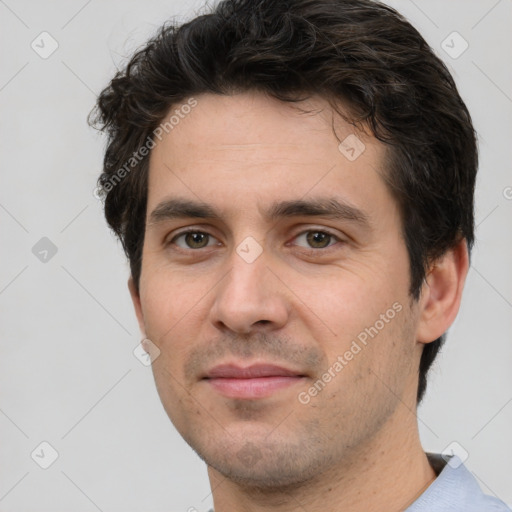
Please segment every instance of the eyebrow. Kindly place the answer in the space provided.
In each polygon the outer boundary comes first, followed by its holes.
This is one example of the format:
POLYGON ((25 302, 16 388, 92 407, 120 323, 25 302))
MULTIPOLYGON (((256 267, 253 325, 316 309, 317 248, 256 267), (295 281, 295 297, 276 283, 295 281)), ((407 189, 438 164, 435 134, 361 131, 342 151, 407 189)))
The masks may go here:
MULTIPOLYGON (((269 222, 284 218, 300 217, 300 216, 323 217, 333 219, 351 221, 365 228, 369 228, 371 224, 368 215, 357 207, 341 201, 333 197, 304 200, 300 199, 281 201, 272 203, 264 215, 265 220, 269 222)), ((163 201, 156 206, 149 216, 149 224, 154 224, 173 219, 192 218, 210 220, 222 220, 221 214, 212 206, 203 202, 184 199, 174 198, 163 201)))

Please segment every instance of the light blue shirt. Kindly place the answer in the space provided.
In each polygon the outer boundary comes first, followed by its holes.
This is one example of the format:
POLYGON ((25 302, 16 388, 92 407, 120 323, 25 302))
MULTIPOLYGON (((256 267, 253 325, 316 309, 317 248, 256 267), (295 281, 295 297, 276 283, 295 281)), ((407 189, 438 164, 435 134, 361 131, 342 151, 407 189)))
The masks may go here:
MULTIPOLYGON (((437 475, 436 479, 414 503, 403 512, 512 512, 506 504, 497 498, 484 494, 479 486, 476 479, 456 455, 447 457, 448 462, 441 455, 426 453, 430 463, 437 475)), ((211 508, 208 512, 215 512, 211 508)))
POLYGON ((405 512, 512 512, 508 506, 497 498, 484 494, 474 476, 463 464, 457 455, 447 457, 448 462, 439 455, 427 453, 430 463, 438 475, 436 479, 425 491, 405 512))

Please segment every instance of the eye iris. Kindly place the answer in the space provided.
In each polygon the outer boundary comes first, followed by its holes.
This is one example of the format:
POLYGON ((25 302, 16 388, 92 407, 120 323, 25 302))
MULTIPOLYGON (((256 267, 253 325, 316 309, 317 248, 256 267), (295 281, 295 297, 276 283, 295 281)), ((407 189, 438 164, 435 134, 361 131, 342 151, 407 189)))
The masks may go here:
POLYGON ((208 235, 204 233, 192 232, 185 234, 185 238, 187 245, 193 248, 200 248, 205 247, 207 243, 208 241, 208 235), (206 244, 202 244, 205 240, 206 244))
POLYGON ((307 234, 307 240, 310 245, 316 248, 320 247, 321 248, 328 247, 331 235, 325 233, 312 231, 307 234))

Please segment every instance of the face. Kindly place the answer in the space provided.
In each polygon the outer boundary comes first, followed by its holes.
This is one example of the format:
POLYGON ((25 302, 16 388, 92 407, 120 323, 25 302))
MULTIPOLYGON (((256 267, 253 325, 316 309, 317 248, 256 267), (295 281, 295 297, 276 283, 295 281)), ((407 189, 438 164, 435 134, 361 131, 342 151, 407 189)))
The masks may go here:
POLYGON ((418 313, 409 296, 409 262, 397 206, 383 180, 385 148, 371 136, 362 134, 334 114, 326 102, 316 97, 301 105, 308 113, 255 92, 231 96, 201 95, 151 152, 146 226, 139 294, 132 292, 142 330, 160 352, 152 367, 162 404, 178 431, 213 470, 236 481, 265 487, 301 483, 322 471, 350 463, 401 418, 404 402, 414 408, 420 350, 416 338, 418 313))

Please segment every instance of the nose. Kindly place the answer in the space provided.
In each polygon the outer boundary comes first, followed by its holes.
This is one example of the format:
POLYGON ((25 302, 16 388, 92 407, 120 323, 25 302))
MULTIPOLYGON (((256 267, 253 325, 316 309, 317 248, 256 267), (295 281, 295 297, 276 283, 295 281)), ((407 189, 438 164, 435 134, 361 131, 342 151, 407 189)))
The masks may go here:
POLYGON ((254 262, 246 262, 235 250, 229 262, 231 269, 215 289, 216 293, 215 300, 210 312, 211 320, 218 330, 229 330, 238 334, 247 334, 262 329, 270 331, 280 329, 287 323, 289 314, 289 306, 286 295, 287 289, 281 280, 276 277, 277 270, 271 271, 269 267, 269 261, 264 252, 254 262))

